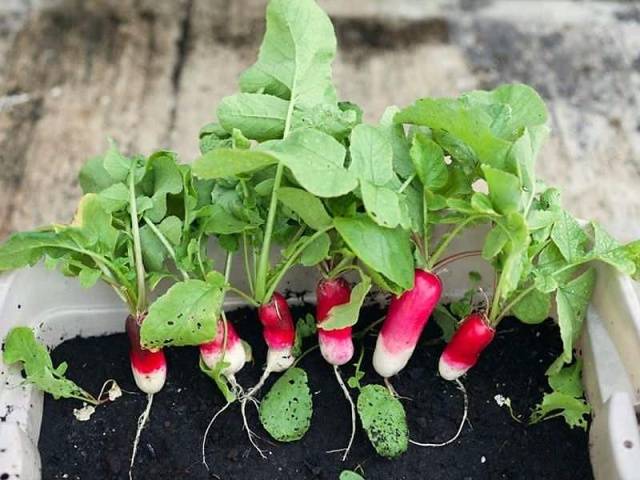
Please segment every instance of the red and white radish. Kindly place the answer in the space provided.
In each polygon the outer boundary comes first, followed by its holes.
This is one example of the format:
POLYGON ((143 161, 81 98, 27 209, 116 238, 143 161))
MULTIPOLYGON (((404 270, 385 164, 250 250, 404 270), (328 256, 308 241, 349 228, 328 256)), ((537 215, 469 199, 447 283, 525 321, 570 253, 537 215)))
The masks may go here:
POLYGON ((289 307, 285 298, 276 291, 269 302, 260 306, 258 310, 259 319, 263 327, 263 336, 268 347, 267 360, 265 374, 272 372, 281 372, 289 368, 294 362, 292 351, 295 339, 295 329, 293 319, 289 307))
POLYGON ((316 318, 318 325, 318 336, 320 351, 325 360, 330 364, 336 366, 344 365, 353 358, 354 348, 352 337, 352 327, 346 327, 341 329, 331 330, 326 330, 322 329, 322 324, 327 318, 331 309, 336 306, 350 302, 351 289, 348 283, 342 278, 335 279, 323 279, 318 283, 316 291, 317 298, 316 311, 316 318))
POLYGON ((213 370, 222 359, 229 364, 222 370, 222 374, 226 377, 231 378, 242 369, 247 360, 245 349, 232 323, 221 319, 218 320, 217 333, 215 337, 212 341, 200 345, 200 356, 207 367, 213 370))
POLYGON ((378 336, 373 358, 373 365, 377 373, 383 377, 388 378, 398 373, 405 367, 413 352, 420 336, 432 312, 439 301, 442 291, 442 284, 438 276, 432 273, 416 268, 413 287, 391 301, 386 318, 378 336))
POLYGON ((162 350, 148 350, 141 347, 140 338, 140 329, 141 325, 144 320, 144 315, 138 316, 129 315, 126 320, 126 329, 130 342, 130 362, 131 368, 135 382, 139 389, 145 393, 152 394, 159 392, 163 387, 166 379, 167 367, 165 355, 162 350))
POLYGON ((481 353, 491 342, 495 335, 495 328, 490 325, 486 316, 480 313, 473 313, 465 318, 444 350, 439 361, 439 372, 442 377, 447 380, 456 380, 476 364, 481 353))
POLYGON ((352 326, 334 330, 322 330, 322 323, 327 319, 332 308, 350 302, 351 290, 349 285, 342 277, 334 279, 324 279, 319 282, 316 289, 317 302, 316 307, 316 316, 319 345, 322 356, 329 364, 333 365, 336 378, 351 408, 352 429, 349 443, 344 450, 343 461, 347 459, 355 434, 355 406, 348 390, 339 372, 338 367, 350 361, 353 356, 354 348, 352 337, 352 326))
MULTIPOLYGON (((247 360, 247 353, 232 323, 222 318, 218 320, 216 337, 211 341, 200 345, 200 355, 203 362, 209 369, 214 370, 221 360, 229 364, 220 371, 230 383, 234 393, 234 399, 243 393, 242 389, 235 379, 235 374, 239 372, 243 367, 247 360)), ((206 469, 210 470, 206 460, 206 452, 205 448, 208 435, 216 419, 232 404, 234 400, 228 398, 226 404, 213 415, 204 433, 201 450, 202 454, 202 461, 206 469)))
POLYGON ((281 372, 288 369, 294 363, 293 348, 295 340, 295 328, 292 316, 286 300, 280 293, 274 292, 269 302, 261 305, 258 309, 258 316, 263 328, 263 336, 268 347, 266 366, 263 374, 257 384, 253 387, 241 398, 241 412, 243 419, 244 427, 247 431, 250 442, 263 458, 267 458, 263 450, 259 448, 254 439, 254 434, 249 427, 246 412, 247 401, 253 401, 257 406, 255 395, 264 384, 270 374, 274 372, 281 372))

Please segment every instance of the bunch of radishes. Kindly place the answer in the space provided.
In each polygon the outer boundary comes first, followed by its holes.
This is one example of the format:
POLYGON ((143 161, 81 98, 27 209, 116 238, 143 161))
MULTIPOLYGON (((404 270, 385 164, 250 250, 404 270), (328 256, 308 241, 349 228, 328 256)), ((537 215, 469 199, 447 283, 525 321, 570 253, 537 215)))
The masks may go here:
MULTIPOLYGON (((159 151, 148 157, 126 157, 113 144, 104 156, 89 160, 79 175, 85 194, 73 223, 13 235, 0 248, 0 271, 32 265, 44 258, 89 287, 99 279, 110 285, 130 310, 125 323, 131 348, 130 361, 136 385, 151 396, 139 429, 143 428, 153 395, 161 391, 168 373, 163 347, 200 346, 201 368, 214 379, 227 400, 225 408, 238 400, 250 440, 257 447, 246 416, 247 405, 259 405, 258 394, 270 375, 294 367, 304 333, 296 328, 287 300, 279 291, 286 276, 295 265, 317 274, 316 303, 317 340, 322 357, 331 365, 350 405, 355 430, 355 405, 338 369, 352 362, 358 312, 370 294, 390 296, 387 313, 378 334, 371 364, 390 389, 386 394, 374 388, 365 393, 397 403, 389 378, 401 372, 415 351, 426 324, 448 287, 439 276, 442 270, 459 268, 458 260, 480 255, 495 268, 494 291, 479 292, 487 298, 483 305, 469 305, 440 357, 439 372, 445 380, 456 380, 468 371, 493 339, 500 321, 511 314, 530 324, 547 319, 555 292, 564 349, 552 372, 571 362, 576 333, 563 330, 581 323, 595 276, 586 263, 596 260, 607 262, 627 274, 639 275, 640 243, 620 245, 595 223, 585 229, 561 207, 558 192, 535 178, 535 159, 548 131, 545 103, 531 87, 507 84, 492 91, 472 91, 458 98, 425 98, 402 110, 391 106, 376 125, 364 124, 359 106, 340 100, 330 77, 337 44, 330 20, 313 0, 271 0, 268 6, 266 32, 256 63, 240 76, 240 93, 224 98, 217 109, 217 121, 203 128, 199 138, 202 155, 191 165, 179 164, 174 153, 159 151), (235 295, 256 309, 268 349, 263 376, 253 388, 240 385, 235 376, 249 360, 248 349, 221 308, 227 295, 235 295), (483 250, 451 253, 451 243, 468 228, 480 226, 483 250), (209 257, 209 239, 228 253, 222 272, 209 257), (163 279, 172 285, 156 301, 149 302, 149 294, 163 279), (244 282, 232 284, 231 270, 244 270, 244 282), (578 289, 587 295, 570 295, 578 289)), ((377 327, 374 323, 356 331, 358 338, 377 327)), ((280 394, 287 388, 275 382, 280 394)))

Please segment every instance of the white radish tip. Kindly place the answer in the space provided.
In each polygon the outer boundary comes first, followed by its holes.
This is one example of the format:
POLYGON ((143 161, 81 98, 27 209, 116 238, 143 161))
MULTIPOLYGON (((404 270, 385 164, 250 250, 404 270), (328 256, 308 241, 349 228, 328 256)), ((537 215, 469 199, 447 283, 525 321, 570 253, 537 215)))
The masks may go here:
POLYGON ((377 339, 376 346, 373 357, 373 364, 374 368, 379 375, 385 378, 393 377, 405 367, 412 355, 415 347, 406 349, 392 353, 385 347, 383 336, 380 334, 377 339))
POLYGON ((354 347, 351 338, 339 339, 328 338, 319 334, 319 345, 322 356, 330 365, 340 366, 346 364, 352 359, 354 352, 354 347))
POLYGON ((293 357, 291 348, 276 349, 270 348, 267 354, 267 363, 266 370, 272 372, 281 372, 286 370, 293 365, 295 358, 293 357))
POLYGON ((439 372, 440 376, 446 380, 451 381, 455 380, 462 376, 468 371, 470 367, 464 367, 460 365, 455 365, 449 362, 442 355, 439 360, 439 372))
POLYGON ((134 378, 136 384, 141 391, 148 394, 154 394, 160 391, 163 387, 165 383, 167 370, 166 366, 163 366, 151 372, 145 373, 139 372, 136 368, 132 366, 132 371, 134 378))
MULTIPOLYGON (((221 372, 226 376, 235 374, 242 369, 247 359, 245 349, 240 341, 236 341, 227 351, 224 357, 224 361, 230 364, 221 372)), ((222 351, 217 351, 213 352, 202 348, 200 350, 201 358, 208 368, 214 369, 218 363, 223 357, 222 351)))

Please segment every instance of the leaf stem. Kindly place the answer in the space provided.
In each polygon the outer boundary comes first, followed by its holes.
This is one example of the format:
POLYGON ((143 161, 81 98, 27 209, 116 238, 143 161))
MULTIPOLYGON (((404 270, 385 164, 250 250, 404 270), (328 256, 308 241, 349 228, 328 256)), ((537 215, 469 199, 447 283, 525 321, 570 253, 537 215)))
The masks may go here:
POLYGON ((248 283, 251 294, 252 295, 256 294, 255 293, 253 282, 253 277, 249 263, 248 247, 247 242, 247 236, 245 232, 242 233, 243 250, 244 266, 248 283))
MULTIPOLYGON (((278 204, 278 194, 284 171, 284 164, 279 160, 276 170, 268 214, 261 251, 259 257, 256 278, 255 295, 260 302, 268 301, 270 297, 265 295, 269 265, 269 257, 271 244, 271 240, 278 204)), ((283 139, 286 139, 290 131, 295 101, 297 94, 297 82, 294 74, 283 134, 283 139)))
POLYGON ((233 252, 228 252, 227 255, 225 263, 225 268, 224 275, 225 283, 229 283, 229 281, 231 270, 233 256, 233 252))
POLYGON ((258 268, 256 278, 256 287, 255 295, 260 302, 267 301, 268 297, 265 298, 265 294, 269 264, 269 257, 271 245, 271 239, 273 232, 277 208, 278 198, 277 193, 281 183, 284 171, 284 164, 279 162, 276 169, 273 188, 270 202, 268 215, 265 229, 263 242, 258 262, 258 268))
POLYGON ((256 301, 253 297, 238 289, 234 287, 230 286, 227 290, 236 294, 253 306, 256 307, 260 306, 259 302, 256 301))
POLYGON ((428 214, 427 191, 426 187, 423 191, 423 240, 422 238, 423 244, 423 251, 424 261, 427 262, 429 255, 429 246, 428 223, 428 214))
POLYGON ((129 174, 129 191, 130 213, 132 228, 132 233, 134 248, 134 253, 137 282, 137 313, 140 314, 146 310, 146 296, 145 273, 143 262, 140 236, 137 209, 135 191, 135 178, 134 169, 132 168, 129 174))
POLYGON ((401 186, 398 191, 398 193, 403 193, 406 189, 411 183, 414 179, 416 175, 415 173, 414 173, 410 175, 401 186))
POLYGON ((529 287, 521 292, 510 302, 506 306, 502 308, 502 310, 499 315, 497 315, 495 319, 495 323, 494 327, 501 321, 504 316, 528 294, 535 289, 535 284, 529 287))
POLYGON ((428 261, 428 268, 433 269, 434 265, 439 259, 446 250, 446 249, 454 238, 471 222, 480 218, 482 216, 472 215, 457 226, 441 240, 438 246, 428 261))
POLYGON ((176 254, 174 249, 166 237, 162 233, 155 224, 151 221, 145 216, 143 216, 144 221, 145 220, 146 224, 152 231, 163 245, 174 263, 176 267, 181 274, 184 280, 188 280, 189 276, 178 264, 176 254))
POLYGON ((266 290, 266 294, 262 299, 258 298, 263 302, 267 302, 271 297, 275 291, 279 283, 300 254, 317 238, 329 230, 334 227, 330 226, 317 231, 297 248, 288 258, 284 265, 280 269, 266 290))

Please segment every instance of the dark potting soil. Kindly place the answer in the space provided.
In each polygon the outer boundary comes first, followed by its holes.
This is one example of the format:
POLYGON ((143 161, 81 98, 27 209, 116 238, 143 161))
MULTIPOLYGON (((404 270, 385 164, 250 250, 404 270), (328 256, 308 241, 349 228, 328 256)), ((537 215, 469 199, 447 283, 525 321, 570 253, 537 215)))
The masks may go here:
MULTIPOLYGON (((213 382, 198 369, 198 351, 194 348, 171 349, 167 352, 169 372, 165 388, 155 397, 148 426, 142 434, 134 472, 134 479, 296 479, 337 479, 342 470, 361 467, 367 479, 592 479, 586 431, 571 429, 559 418, 531 426, 514 421, 507 410, 498 406, 494 397, 499 394, 511 398, 515 413, 526 417, 547 387, 544 371, 561 350, 557 328, 551 321, 532 327, 506 319, 478 364, 463 381, 470 395, 469 420, 457 442, 442 448, 421 448, 413 446, 397 460, 378 458, 360 426, 348 461, 340 462, 341 454, 324 452, 346 446, 350 432, 349 408, 331 370, 316 350, 304 358, 300 365, 308 372, 314 401, 312 427, 301 441, 289 444, 261 444, 272 452, 266 461, 248 443, 237 405, 231 407, 216 421, 206 447, 210 474, 201 463, 201 437, 210 418, 224 403, 213 382)), ((126 479, 137 419, 145 406, 146 396, 134 392, 98 409, 89 422, 77 422, 71 413, 79 402, 46 398, 39 446, 42 457, 43 479, 126 479)), ((412 438, 422 442, 441 442, 454 435, 462 415, 463 399, 455 384, 444 381, 437 374, 437 361, 442 348, 436 323, 431 321, 408 367, 392 381, 398 393, 413 400, 404 400, 412 438)), ((67 341, 53 351, 54 362, 69 361, 68 376, 95 393, 107 378, 115 378, 124 391, 137 391, 129 370, 128 347, 124 334, 67 341)), ((257 363, 245 366, 237 380, 247 388, 258 380, 266 353, 254 311, 242 310, 230 314, 241 336, 253 346, 257 363)), ((362 383, 380 382, 370 364, 375 337, 371 335, 364 341, 366 373, 362 383)), ((255 409, 249 408, 251 425, 262 438, 269 438, 260 425, 255 409)), ((361 316, 361 326, 380 317, 381 312, 370 308, 361 316)), ((345 379, 353 373, 352 366, 341 368, 345 379)))

